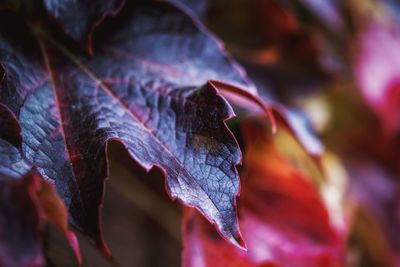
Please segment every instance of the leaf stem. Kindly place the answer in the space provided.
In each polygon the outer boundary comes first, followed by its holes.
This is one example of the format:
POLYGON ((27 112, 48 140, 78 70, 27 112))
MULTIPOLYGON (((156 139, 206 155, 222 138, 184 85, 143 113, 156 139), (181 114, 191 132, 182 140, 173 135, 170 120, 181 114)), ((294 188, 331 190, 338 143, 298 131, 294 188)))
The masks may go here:
POLYGON ((209 82, 216 88, 220 91, 224 91, 238 95, 245 98, 246 99, 257 105, 265 112, 271 123, 271 125, 272 133, 276 133, 277 129, 276 122, 274 116, 270 107, 266 105, 262 99, 255 95, 239 87, 221 81, 215 80, 210 80, 209 82))

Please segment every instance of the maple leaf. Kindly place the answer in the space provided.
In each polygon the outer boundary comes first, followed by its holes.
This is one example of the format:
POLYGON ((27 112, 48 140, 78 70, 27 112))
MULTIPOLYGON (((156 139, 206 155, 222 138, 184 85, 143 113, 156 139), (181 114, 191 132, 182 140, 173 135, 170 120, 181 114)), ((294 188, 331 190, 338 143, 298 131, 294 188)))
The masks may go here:
POLYGON ((104 19, 108 15, 114 16, 118 14, 124 4, 124 0, 103 0, 94 2, 89 0, 80 1, 76 0, 61 1, 55 0, 42 0, 47 11, 59 24, 66 34, 70 35, 75 40, 78 42, 91 54, 93 53, 92 48, 92 35, 94 30, 104 19))
POLYGON ((11 14, 4 12, 1 17, 3 21, 13 22, 18 31, 7 29, 2 22, 0 34, 0 61, 6 73, 1 84, 1 101, 13 112, 20 122, 23 154, 47 180, 52 182, 68 209, 70 223, 88 235, 104 252, 108 253, 102 239, 99 223, 99 211, 104 191, 104 181, 108 175, 108 166, 106 156, 106 144, 109 139, 120 140, 135 160, 148 170, 155 166, 162 168, 166 175, 166 183, 170 196, 198 209, 212 222, 216 225, 223 236, 238 246, 243 245, 238 228, 235 210, 235 198, 239 191, 239 181, 235 166, 241 162, 241 153, 234 137, 225 125, 225 121, 234 115, 230 107, 208 80, 220 79, 255 92, 255 88, 246 81, 242 71, 221 49, 221 45, 200 25, 171 4, 141 2, 137 1, 124 9, 116 20, 110 21, 100 30, 94 41, 94 56, 90 57, 76 49, 66 41, 60 42, 45 29, 35 28, 33 37, 11 14))

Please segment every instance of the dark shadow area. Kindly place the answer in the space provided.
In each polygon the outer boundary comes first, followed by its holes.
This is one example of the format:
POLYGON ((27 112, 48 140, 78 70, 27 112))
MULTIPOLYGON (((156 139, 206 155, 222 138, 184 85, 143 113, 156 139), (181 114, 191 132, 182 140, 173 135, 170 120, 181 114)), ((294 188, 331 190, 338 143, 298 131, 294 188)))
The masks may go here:
MULTIPOLYGON (((110 178, 106 183, 106 190, 102 212, 102 222, 104 239, 114 258, 122 266, 180 266, 181 252, 181 231, 180 204, 176 201, 171 201, 166 192, 163 172, 158 168, 153 168, 149 173, 132 159, 121 143, 112 140, 108 146, 108 153, 110 168, 110 178)), ((83 259, 83 266, 113 266, 80 234, 79 237, 83 259)))

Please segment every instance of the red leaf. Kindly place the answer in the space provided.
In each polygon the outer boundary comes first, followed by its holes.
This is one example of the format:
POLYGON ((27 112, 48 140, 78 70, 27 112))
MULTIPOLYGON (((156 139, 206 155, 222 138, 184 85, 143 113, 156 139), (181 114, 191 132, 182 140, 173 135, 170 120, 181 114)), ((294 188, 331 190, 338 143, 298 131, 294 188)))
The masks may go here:
POLYGON ((184 245, 183 259, 185 266, 197 266, 196 262, 204 262, 203 266, 235 266, 234 262, 239 266, 263 266, 267 262, 272 262, 288 266, 343 266, 343 240, 340 234, 332 227, 328 213, 322 200, 315 186, 303 173, 294 167, 283 157, 279 153, 265 127, 259 123, 248 121, 243 127, 246 144, 246 169, 242 179, 242 191, 239 200, 239 220, 243 236, 248 248, 247 253, 221 241, 217 235, 202 222, 200 218, 188 214, 183 223, 184 245))
MULTIPOLYGON (((35 35, 41 48, 26 34, 18 36, 14 32, 25 32, 22 26, 11 32, 2 26, 0 41, 0 61, 5 68, 6 75, 1 85, 1 102, 14 112, 20 122, 22 130, 22 151, 46 179, 52 182, 68 209, 70 222, 79 229, 89 235, 105 252, 98 219, 104 188, 104 181, 108 174, 106 155, 106 144, 109 139, 121 140, 135 160, 148 170, 155 166, 162 168, 166 175, 166 184, 171 196, 199 209, 211 222, 215 223, 223 236, 237 245, 241 244, 235 209, 235 198, 239 190, 239 181, 235 166, 241 162, 241 153, 233 136, 223 122, 234 115, 230 107, 211 84, 203 85, 210 79, 220 79, 256 91, 246 81, 241 70, 221 51, 220 46, 203 28, 175 7, 165 3, 136 3, 126 7, 118 19, 105 25, 95 44, 94 56, 90 57, 53 38, 45 29, 35 29, 35 35)), ((11 16, 1 16, 10 24, 11 16)))
POLYGON ((71 247, 75 253, 78 261, 81 262, 81 258, 79 246, 77 239, 75 235, 72 231, 68 229, 68 213, 65 206, 63 202, 57 194, 54 188, 54 186, 43 179, 38 179, 38 186, 36 194, 41 208, 42 214, 44 218, 55 226, 68 240, 71 247))
POLYGON ((239 249, 224 241, 208 223, 197 213, 192 210, 186 208, 184 211, 183 223, 184 249, 182 257, 182 267, 204 267, 208 266, 227 267, 254 267, 258 266, 263 267, 279 267, 280 265, 267 261, 266 261, 261 264, 255 264, 249 259, 246 251, 239 249))
POLYGON ((396 27, 375 23, 371 23, 364 28, 359 41, 358 54, 354 67, 356 79, 361 91, 367 102, 378 116, 382 122, 384 130, 387 135, 391 135, 399 130, 400 125, 398 120, 400 112, 399 108, 400 98, 400 76, 398 72, 400 65, 400 55, 397 51, 400 49, 400 30, 396 27))
POLYGON ((280 155, 271 138, 264 127, 259 123, 248 121, 243 127, 247 148, 246 157, 247 167, 244 175, 243 190, 240 205, 241 223, 244 237, 248 245, 249 257, 258 262, 266 259, 275 261, 285 265, 308 266, 341 266, 340 239, 331 224, 328 213, 315 186, 302 172, 294 167, 284 158, 280 155))
POLYGON ((124 0, 103 0, 94 2, 89 0, 72 0, 67 1, 47 0, 42 0, 48 12, 59 24, 66 34, 70 35, 75 40, 78 42, 91 54, 93 53, 92 48, 92 34, 96 26, 98 26, 104 19, 108 15, 115 16, 121 9, 124 3, 124 0))

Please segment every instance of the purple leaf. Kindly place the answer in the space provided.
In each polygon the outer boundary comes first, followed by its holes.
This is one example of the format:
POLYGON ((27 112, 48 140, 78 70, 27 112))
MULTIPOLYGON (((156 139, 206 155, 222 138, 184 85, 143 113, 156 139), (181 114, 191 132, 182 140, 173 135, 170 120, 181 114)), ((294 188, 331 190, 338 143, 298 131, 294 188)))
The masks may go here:
POLYGON ((339 11, 339 7, 338 7, 341 3, 341 1, 333 0, 324 1, 308 0, 300 0, 299 2, 306 6, 311 12, 324 22, 327 26, 338 30, 343 28, 344 24, 343 19, 339 11))
POLYGON ((43 0, 43 1, 48 13, 57 21, 62 29, 75 40, 81 44, 92 55, 92 34, 96 26, 98 26, 104 19, 108 15, 115 16, 121 9, 124 3, 124 0, 103 0, 97 1, 83 0, 69 0, 65 1, 53 0, 43 0))
POLYGON ((317 158, 323 154, 324 150, 324 146, 315 134, 310 123, 308 119, 304 114, 299 111, 295 109, 290 109, 276 102, 273 105, 273 109, 275 112, 275 116, 282 119, 283 122, 288 125, 288 126, 305 150, 312 156, 317 158))
POLYGON ((20 134, 21 130, 20 126, 17 121, 15 117, 9 109, 4 105, 0 103, 0 139, 3 139, 7 141, 13 145, 17 147, 21 146, 22 139, 20 134))
POLYGON ((10 141, 14 142, 20 140, 19 131, 18 124, 10 112, 2 105, 0 105, 0 264, 3 266, 40 266, 43 262, 41 249, 40 230, 40 214, 34 194, 35 186, 35 175, 31 165, 26 161, 15 146, 2 138, 6 138, 10 141))
MULTIPOLYGON (((32 171, 23 176, 9 176, 4 173, 1 165, 0 174, 0 262, 2 266, 8 266, 12 267, 23 266, 42 266, 43 261, 41 249, 40 230, 40 218, 39 211, 36 205, 32 192, 34 188, 34 176, 32 171)), ((7 157, 11 150, 4 151, 7 145, 5 141, 0 138, 0 159, 2 163, 4 159, 8 162, 14 160, 7 157)), ((16 155, 10 155, 11 157, 16 155)))
POLYGON ((43 233, 42 225, 45 219, 54 225, 70 242, 71 247, 75 250, 76 256, 80 259, 80 254, 79 247, 76 243, 76 238, 73 232, 68 229, 67 212, 63 202, 56 193, 53 186, 44 180, 37 171, 37 169, 29 162, 25 158, 21 153, 21 145, 22 139, 20 134, 21 128, 15 117, 9 109, 0 103, 0 195, 1 203, 5 203, 5 205, 0 205, 0 234, 1 240, 5 240, 6 244, 0 244, 0 263, 10 266, 41 266, 42 258, 41 248, 43 240, 40 238, 43 233), (25 246, 21 245, 21 240, 27 240, 25 246), (8 229, 15 229, 11 231, 8 229))
POLYGON ((172 3, 176 3, 177 5, 181 5, 186 7, 197 16, 200 18, 205 12, 207 1, 205 0, 164 0, 172 3))
POLYGON ((236 245, 242 245, 236 217, 235 198, 239 191, 239 180, 235 166, 241 162, 241 153, 233 136, 226 126, 224 121, 234 115, 230 107, 208 80, 215 79, 226 81, 254 92, 254 88, 243 77, 243 73, 221 50, 221 46, 196 22, 176 8, 167 3, 137 4, 132 7, 127 7, 118 19, 107 24, 94 45, 94 56, 90 57, 55 40, 44 30, 36 31, 39 47, 31 39, 20 40, 4 29, 0 42, 0 61, 5 68, 6 75, 1 85, 1 100, 16 116, 20 122, 22 130, 22 150, 27 159, 34 163, 43 176, 54 183, 57 191, 64 201, 69 211, 71 223, 89 236, 105 252, 98 221, 104 188, 104 181, 108 174, 106 155, 107 140, 116 139, 122 141, 135 160, 148 170, 155 166, 162 168, 166 175, 166 184, 171 197, 178 198, 187 205, 196 207, 212 222, 216 224, 221 234, 236 245))

